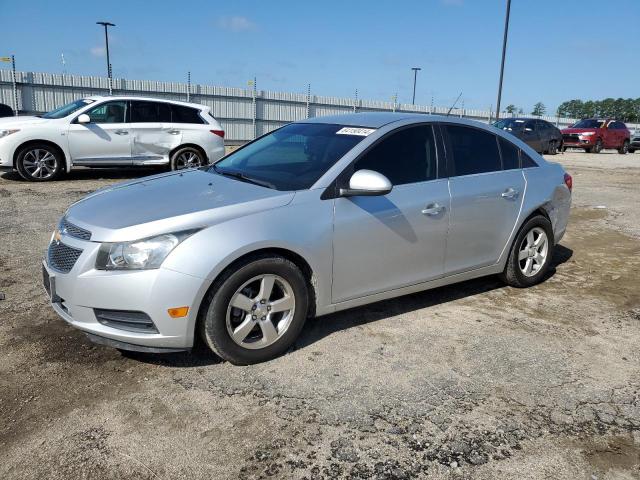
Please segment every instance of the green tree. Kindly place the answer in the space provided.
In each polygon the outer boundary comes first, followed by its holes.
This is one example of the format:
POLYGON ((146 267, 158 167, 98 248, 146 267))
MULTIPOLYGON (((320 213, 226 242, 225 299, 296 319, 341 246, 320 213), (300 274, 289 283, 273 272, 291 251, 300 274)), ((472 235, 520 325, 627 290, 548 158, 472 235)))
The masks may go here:
POLYGON ((510 104, 505 108, 505 112, 511 114, 512 114, 516 113, 517 109, 516 105, 510 104))
POLYGON ((534 106, 533 110, 531 113, 532 115, 540 117, 546 113, 546 109, 545 105, 541 102, 537 102, 534 106))

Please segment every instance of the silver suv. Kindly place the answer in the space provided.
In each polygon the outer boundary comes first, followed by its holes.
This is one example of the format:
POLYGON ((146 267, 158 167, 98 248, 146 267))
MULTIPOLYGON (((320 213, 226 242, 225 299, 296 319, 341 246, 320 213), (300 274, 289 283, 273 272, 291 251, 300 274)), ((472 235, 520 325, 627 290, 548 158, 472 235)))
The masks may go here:
POLYGON ((216 354, 238 365, 265 361, 286 351, 297 338, 307 318, 481 276, 499 274, 509 286, 528 287, 544 280, 555 246, 566 230, 571 198, 571 177, 558 165, 546 161, 523 142, 504 132, 472 121, 424 115, 365 113, 312 119, 289 124, 250 143, 211 166, 148 177, 99 190, 70 207, 54 233, 43 266, 44 282, 56 312, 69 323, 86 332, 92 340, 122 349, 163 352, 191 349, 198 334, 216 354))

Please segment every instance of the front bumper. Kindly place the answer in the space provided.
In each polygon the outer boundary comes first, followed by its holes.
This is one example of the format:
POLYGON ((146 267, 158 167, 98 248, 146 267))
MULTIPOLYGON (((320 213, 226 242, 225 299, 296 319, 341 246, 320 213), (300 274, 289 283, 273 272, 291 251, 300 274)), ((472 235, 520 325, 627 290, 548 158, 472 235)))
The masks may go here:
POLYGON ((83 251, 76 262, 68 273, 62 273, 51 267, 47 260, 43 261, 43 280, 55 312, 69 324, 87 333, 92 340, 126 350, 151 351, 171 351, 186 350, 192 348, 199 301, 199 293, 203 287, 204 279, 166 269, 131 271, 103 271, 94 269, 96 255, 100 244, 64 236, 60 240, 65 244, 83 251), (97 319, 94 309, 145 312, 151 319, 158 332, 138 332, 125 330, 101 323, 97 319), (190 306, 188 316, 181 318, 170 318, 167 309, 180 306, 190 306))

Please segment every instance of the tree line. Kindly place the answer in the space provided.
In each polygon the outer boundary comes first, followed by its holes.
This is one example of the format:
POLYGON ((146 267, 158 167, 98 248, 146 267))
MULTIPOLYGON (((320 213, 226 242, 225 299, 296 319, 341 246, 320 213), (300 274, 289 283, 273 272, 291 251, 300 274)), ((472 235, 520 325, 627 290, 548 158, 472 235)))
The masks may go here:
MULTIPOLYGON (((582 119, 580 118, 599 117, 613 118, 625 122, 640 123, 640 99, 607 98, 603 100, 589 100, 585 101, 576 99, 563 102, 558 108, 556 112, 556 116, 582 119)), ((546 114, 546 108, 542 102, 537 102, 530 114, 534 116, 541 116, 546 114)), ((523 109, 511 104, 505 108, 504 112, 512 114, 519 114, 521 115, 525 113, 523 109)))

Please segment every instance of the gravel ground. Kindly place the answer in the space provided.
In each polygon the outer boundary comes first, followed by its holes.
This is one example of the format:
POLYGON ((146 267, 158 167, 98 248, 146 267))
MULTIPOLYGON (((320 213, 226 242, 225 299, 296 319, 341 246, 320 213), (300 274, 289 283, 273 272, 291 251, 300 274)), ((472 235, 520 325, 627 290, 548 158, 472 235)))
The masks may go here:
POLYGON ((507 288, 494 278, 480 279, 371 305, 310 321, 292 351, 279 359, 256 366, 233 367, 200 348, 191 354, 122 356, 118 351, 94 345, 54 314, 40 285, 40 259, 55 223, 69 204, 98 187, 149 172, 79 171, 53 184, 26 184, 10 173, 0 177, 0 291, 7 296, 0 304, 0 479, 79 478, 186 478, 190 479, 307 478, 613 479, 640 478, 640 189, 640 155, 565 153, 554 157, 574 176, 574 206, 568 232, 555 253, 553 272, 543 284, 527 290, 507 288))

